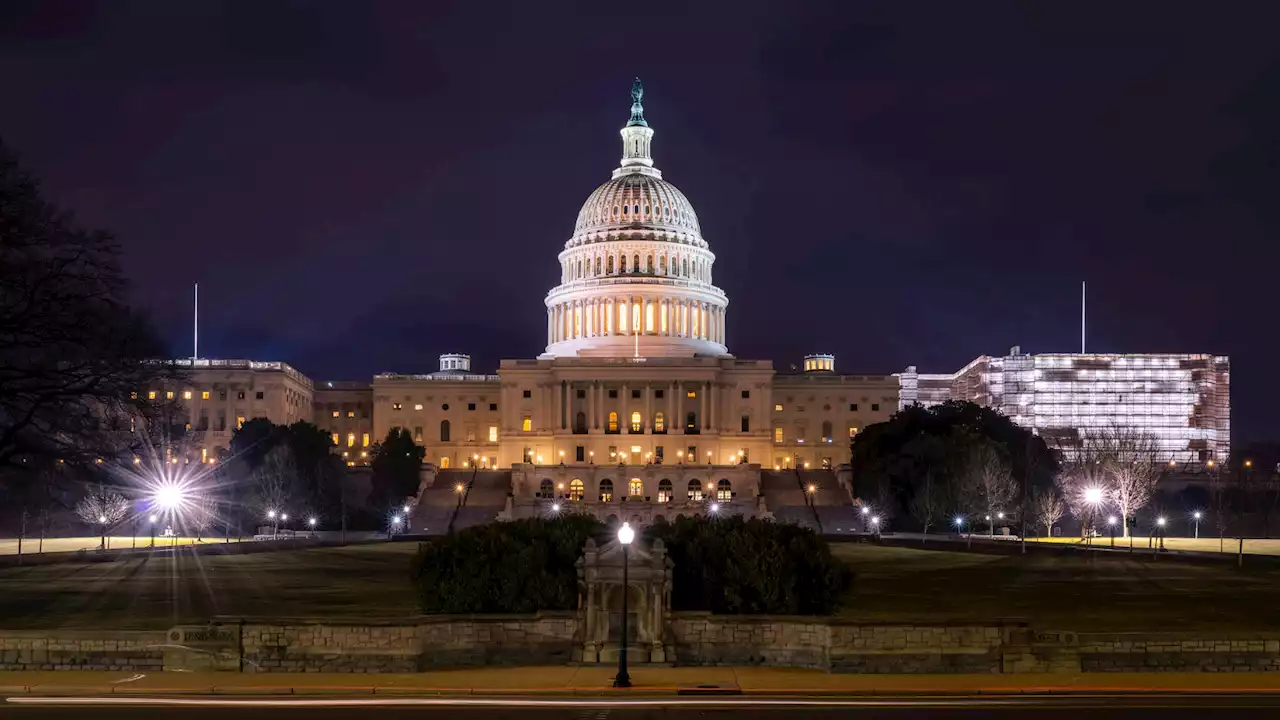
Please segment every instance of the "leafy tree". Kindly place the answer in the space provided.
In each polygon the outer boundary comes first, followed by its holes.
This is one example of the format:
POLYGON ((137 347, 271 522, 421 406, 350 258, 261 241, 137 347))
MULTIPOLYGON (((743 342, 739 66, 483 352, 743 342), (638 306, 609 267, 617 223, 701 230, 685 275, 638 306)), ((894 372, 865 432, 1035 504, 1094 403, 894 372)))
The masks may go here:
POLYGON ((84 524, 100 529, 102 548, 106 547, 106 535, 109 529, 127 517, 130 506, 129 501, 119 493, 100 485, 95 490, 90 492, 75 505, 75 513, 84 524))
POLYGON ((416 444, 408 430, 401 428, 392 428, 382 442, 375 445, 371 454, 372 487, 371 500, 375 507, 382 508, 400 504, 405 498, 416 495, 419 487, 421 465, 425 456, 425 448, 416 444))
POLYGON ((301 421, 288 425, 277 425, 263 418, 255 418, 244 423, 235 433, 230 442, 225 470, 227 476, 252 478, 254 501, 258 511, 293 509, 294 513, 333 517, 343 514, 342 478, 345 470, 341 459, 334 454, 330 436, 312 423, 301 421))
MULTIPOLYGON (((888 512, 909 507, 916 488, 920 487, 927 473, 946 476, 950 488, 960 481, 960 469, 966 466, 965 446, 990 444, 1003 457, 1015 488, 1028 483, 1031 490, 1050 487, 1058 467, 1057 458, 1040 437, 1017 425, 997 411, 968 402, 952 401, 934 407, 910 406, 894 414, 888 421, 871 425, 855 436, 851 446, 851 464, 857 484, 857 495, 862 498, 882 497, 897 508, 885 508, 888 512)), ((969 503, 967 498, 956 496, 952 499, 960 506, 969 503)), ((1006 499, 1003 504, 1011 508, 1014 499, 1006 499)), ((1025 496, 1020 504, 1025 507, 1025 496)))
POLYGON ((146 318, 127 303, 127 285, 119 264, 120 248, 114 237, 105 231, 82 229, 68 214, 42 197, 37 181, 19 167, 13 155, 0 144, 0 469, 60 460, 74 464, 131 454, 140 432, 154 428, 161 409, 141 391, 178 377, 173 365, 156 360, 164 356, 163 347, 146 318))

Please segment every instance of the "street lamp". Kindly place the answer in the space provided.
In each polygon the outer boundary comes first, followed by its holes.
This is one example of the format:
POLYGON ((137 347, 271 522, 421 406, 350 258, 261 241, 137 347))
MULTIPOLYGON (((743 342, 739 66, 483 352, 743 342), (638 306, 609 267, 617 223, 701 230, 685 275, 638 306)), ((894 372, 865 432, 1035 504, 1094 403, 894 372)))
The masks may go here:
POLYGON ((713 502, 710 506, 710 513, 715 514, 719 512, 720 506, 718 502, 713 502))
POLYGON ((1194 526, 1195 524, 1194 538, 1198 540, 1198 528, 1202 515, 1200 511, 1193 512, 1194 526))
POLYGON ((157 516, 153 514, 149 516, 150 534, 150 545, 154 548, 155 543, 155 539, 157 516))
POLYGON ((308 520, 308 525, 313 531, 318 523, 317 518, 311 516, 308 520))
POLYGON ((279 527, 278 514, 274 509, 268 511, 267 515, 268 519, 272 521, 273 525, 273 540, 278 539, 278 531, 279 527))
POLYGON ((1164 550, 1164 539, 1166 520, 1163 516, 1157 518, 1156 524, 1158 528, 1159 538, 1159 549, 1164 550))
POLYGON ((1115 526, 1117 522, 1117 518, 1114 516, 1110 516, 1107 518, 1107 522, 1110 532, 1110 544, 1112 548, 1114 548, 1115 534, 1115 526))
POLYGON ((560 505, 557 501, 551 505, 551 509, 552 513, 559 513, 560 509, 560 505))
POLYGON ((623 566, 621 634, 621 644, 618 671, 613 683, 613 687, 624 688, 631 688, 631 681, 627 669, 627 636, 629 581, 628 576, 628 553, 629 545, 633 542, 635 533, 628 522, 624 522, 618 531, 618 540, 622 547, 623 559, 623 566))
MULTIPOLYGON (((962 531, 964 523, 964 518, 958 516, 954 518, 953 523, 957 528, 958 531, 962 531)), ((865 513, 865 507, 864 510, 865 513)))
POLYGON ((1092 546, 1093 528, 1093 520, 1099 506, 1102 502, 1103 498, 1103 492, 1102 487, 1087 487, 1084 492, 1084 496, 1085 502, 1090 506, 1089 521, 1089 526, 1087 534, 1087 541, 1088 545, 1092 546))
POLYGON ((874 534, 879 535, 880 518, 877 516, 872 516, 870 519, 874 534))

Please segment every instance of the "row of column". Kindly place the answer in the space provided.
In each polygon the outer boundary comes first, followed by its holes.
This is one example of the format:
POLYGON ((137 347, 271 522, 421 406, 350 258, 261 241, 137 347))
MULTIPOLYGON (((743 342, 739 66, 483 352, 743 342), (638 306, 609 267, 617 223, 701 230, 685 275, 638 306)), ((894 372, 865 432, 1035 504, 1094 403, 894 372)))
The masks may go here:
POLYGON ((574 339, 607 336, 624 336, 636 334, 670 337, 694 337, 721 344, 725 342, 725 308, 710 303, 676 298, 660 298, 598 297, 561 303, 548 308, 548 344, 574 339))
MULTIPOLYGON (((714 383, 704 381, 690 382, 672 381, 660 385, 653 383, 642 383, 644 407, 642 421, 646 435, 654 430, 654 391, 660 387, 664 390, 664 431, 668 433, 681 433, 685 431, 684 405, 677 401, 681 394, 693 389, 698 394, 699 408, 697 419, 700 429, 709 430, 715 426, 716 404, 716 387, 714 383)), ((608 415, 605 383, 597 381, 582 383, 563 381, 542 387, 551 397, 551 402, 543 405, 549 410, 555 429, 568 430, 573 428, 574 402, 577 389, 587 389, 586 401, 587 428, 592 431, 606 430, 604 418, 608 415)), ((630 383, 623 382, 621 386, 614 411, 619 413, 619 431, 629 430, 630 414, 633 410, 630 383)))

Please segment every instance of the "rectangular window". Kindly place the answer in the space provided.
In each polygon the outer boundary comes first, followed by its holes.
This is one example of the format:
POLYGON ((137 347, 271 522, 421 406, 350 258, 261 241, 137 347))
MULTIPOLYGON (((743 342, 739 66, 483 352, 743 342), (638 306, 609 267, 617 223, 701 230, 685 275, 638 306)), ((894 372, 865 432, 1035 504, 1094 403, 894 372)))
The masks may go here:
POLYGON ((420 426, 414 426, 414 437, 415 441, 422 441, 423 437, 423 428, 420 426))
POLYGON ((489 426, 488 431, 488 442, 498 442, 498 426, 489 426))
POLYGON ((532 430, 531 416, 525 415, 522 419, 522 431, 527 432, 531 432, 532 430))
POLYGON ((183 392, 183 399, 188 400, 192 399, 193 395, 192 391, 188 390, 183 392))
POLYGON ((741 432, 750 432, 750 421, 749 416, 743 415, 741 418, 741 432))
POLYGON ((348 410, 346 414, 347 418, 351 418, 354 419, 355 417, 355 411, 353 410, 348 410))
POLYGON ((225 401, 227 398, 227 391, 223 390, 219 392, 219 399, 225 401))
POLYGON ((617 446, 609 446, 608 450, 609 452, 609 456, 612 461, 617 459, 617 446))
POLYGON ((336 410, 332 410, 332 417, 337 419, 340 415, 340 411, 336 410))
POLYGON ((130 393, 130 398, 131 400, 135 400, 138 398, 138 394, 136 391, 130 393))
POLYGON ((176 397, 174 391, 167 391, 166 394, 166 398, 170 400, 172 400, 176 397))
POLYGON ((236 419, 236 428, 237 430, 242 428, 246 421, 246 416, 238 415, 236 419))
POLYGON ((497 403, 490 403, 489 406, 489 410, 492 412, 497 411, 498 408, 497 403))
POLYGON ((774 408, 774 412, 779 412, 783 411, 783 405, 780 403, 775 403, 774 408))
POLYGON ((641 391, 639 390, 632 390, 631 393, 632 399, 637 399, 641 398, 641 391))
POLYGON ((858 427, 850 427, 849 430, 849 437, 852 438, 856 435, 858 431, 858 427))
POLYGON ((857 412, 858 410, 858 404, 856 403, 850 403, 849 407, 849 411, 853 412, 857 412))
POLYGON ((654 391, 654 395, 656 399, 664 399, 664 391, 660 389, 654 391))
POLYGON ((579 389, 575 392, 578 399, 585 399, 586 395, 586 391, 583 389, 579 389))
POLYGON ((347 438, 347 447, 354 447, 356 442, 356 433, 348 433, 347 438))
POLYGON ((697 397, 697 395, 696 391, 687 391, 686 396, 688 398, 693 399, 697 397))
POLYGON ((749 399, 750 397, 750 391, 748 390, 743 390, 742 389, 741 394, 742 399, 749 399))
POLYGON ((664 458, 664 446, 658 445, 660 446, 656 446, 654 451, 656 460, 660 463, 664 458))
POLYGON ((581 445, 577 445, 575 451, 575 458, 576 462, 585 462, 585 447, 581 445))
POLYGON ((201 395, 201 399, 204 400, 209 400, 210 398, 210 392, 208 391, 202 391, 201 395))
POLYGON ((392 404, 392 408, 394 411, 398 411, 402 409, 402 403, 396 402, 392 404))
POLYGON ((822 457, 822 468, 825 470, 830 470, 832 467, 832 458, 828 456, 822 457))
POLYGON ((871 411, 874 412, 878 412, 880 408, 879 404, 877 403, 872 403, 871 406, 871 411))
POLYGON ((533 451, 531 447, 525 446, 522 452, 522 456, 525 462, 529 463, 533 463, 533 451))
POLYGON ((414 410, 417 411, 422 411, 424 406, 420 403, 414 405, 414 410))
POLYGON ((466 430, 466 442, 475 442, 475 429, 472 427, 468 427, 466 430))
POLYGON ((476 409, 476 403, 469 403, 468 406, 468 411, 475 411, 476 409))
POLYGON ((218 425, 217 427, 218 431, 225 431, 226 427, 226 418, 225 413, 219 412, 218 417, 218 425))
POLYGON ((780 443, 784 442, 784 429, 781 427, 774 427, 774 443, 780 443))
POLYGON ((531 390, 525 389, 527 390, 523 390, 523 398, 527 399, 531 398, 531 390))
POLYGON ((338 446, 340 438, 339 433, 333 432, 331 435, 331 439, 334 446, 338 446))
POLYGON ((697 456, 697 446, 687 446, 686 456, 691 463, 696 462, 697 456))
POLYGON ((245 392, 243 391, 238 391, 237 394, 237 399, 241 400, 245 399, 245 392))
POLYGON ((261 400, 264 399, 264 391, 257 391, 255 395, 255 399, 261 400))
POLYGON ((362 447, 368 447, 370 444, 370 434, 367 432, 362 433, 362 447))
POLYGON ((610 389, 608 392, 608 397, 611 399, 616 399, 618 396, 618 389, 610 389))
POLYGON ((148 399, 151 400, 155 400, 156 398, 156 391, 149 391, 148 394, 148 399))

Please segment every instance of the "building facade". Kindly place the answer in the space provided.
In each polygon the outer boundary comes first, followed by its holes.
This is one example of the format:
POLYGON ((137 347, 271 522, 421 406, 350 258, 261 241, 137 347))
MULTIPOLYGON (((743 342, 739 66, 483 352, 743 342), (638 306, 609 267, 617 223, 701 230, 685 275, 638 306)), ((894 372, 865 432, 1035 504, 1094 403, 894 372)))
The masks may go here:
POLYGON ((900 375, 902 407, 916 402, 926 406, 950 400, 966 400, 997 409, 1022 426, 1032 429, 1068 458, 1076 456, 1092 437, 1118 427, 1137 430, 1154 438, 1160 458, 1180 465, 1226 461, 1230 450, 1230 374, 1228 357, 1203 354, 1078 354, 1074 353, 1024 354, 1016 346, 1004 357, 981 356, 953 374, 919 375, 912 367, 900 375))

